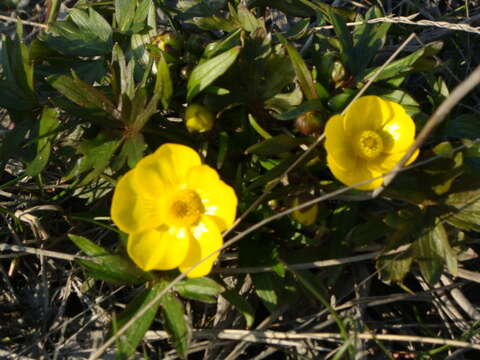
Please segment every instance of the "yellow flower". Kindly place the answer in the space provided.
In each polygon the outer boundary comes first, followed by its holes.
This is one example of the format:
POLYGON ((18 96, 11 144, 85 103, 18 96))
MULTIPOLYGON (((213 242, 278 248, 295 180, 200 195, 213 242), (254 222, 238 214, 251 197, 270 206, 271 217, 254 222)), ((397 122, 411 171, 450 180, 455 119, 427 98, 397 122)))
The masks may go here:
MULTIPOLYGON (((112 220, 120 229, 128 234, 127 252, 132 259, 143 271, 158 270, 168 270, 176 268, 183 272, 187 271, 200 260, 221 247, 223 242, 221 233, 233 224, 236 214, 237 199, 233 189, 222 181, 215 170, 206 165, 202 165, 199 155, 191 148, 177 144, 164 144, 154 153, 145 157, 119 180, 114 192, 111 209, 112 220)), ((200 277, 209 274, 218 253, 188 272, 188 277, 200 277)))
POLYGON ((187 107, 185 114, 185 118, 186 126, 189 132, 205 132, 211 130, 213 126, 214 122, 214 116, 210 110, 204 106, 197 104, 192 104, 187 107))
MULTIPOLYGON (((313 225, 315 222, 317 218, 318 212, 318 204, 315 204, 311 206, 310 207, 299 210, 297 210, 292 213, 292 217, 301 224, 307 226, 313 225)), ((294 207, 300 205, 300 199, 297 197, 294 198, 293 205, 294 207)))
MULTIPOLYGON (((344 115, 333 115, 326 124, 325 133, 326 137, 325 146, 327 153, 327 163, 334 176, 343 183, 350 186, 363 181, 384 175, 392 170, 403 156, 414 141, 415 131, 415 124, 400 104, 384 100, 376 96, 366 96, 358 99, 348 108, 344 115)), ((356 187, 362 190, 372 190, 381 186, 383 182, 383 176, 370 182, 356 187)), ((418 155, 417 150, 407 162, 407 165, 415 160, 418 155)))

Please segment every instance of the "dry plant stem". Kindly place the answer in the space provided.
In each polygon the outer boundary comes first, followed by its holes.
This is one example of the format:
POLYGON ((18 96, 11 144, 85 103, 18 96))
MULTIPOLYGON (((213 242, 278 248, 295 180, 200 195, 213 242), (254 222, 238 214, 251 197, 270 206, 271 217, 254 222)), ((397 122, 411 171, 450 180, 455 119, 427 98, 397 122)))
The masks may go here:
POLYGON ((448 114, 457 103, 480 83, 480 64, 467 78, 454 89, 450 95, 437 109, 427 122, 417 137, 415 141, 403 157, 389 174, 385 176, 384 185, 373 192, 372 197, 378 196, 383 190, 387 186, 391 183, 405 163, 412 155, 423 143, 434 129, 445 119, 448 114))
POLYGON ((3 20, 7 22, 18 22, 18 21, 25 25, 35 26, 36 27, 47 28, 47 26, 43 24, 35 22, 27 21, 29 20, 24 20, 3 15, 0 15, 0 20, 3 20))
MULTIPOLYGON (((299 333, 287 332, 289 333, 266 330, 268 331, 229 329, 222 330, 197 330, 192 332, 192 337, 199 339, 207 338, 208 339, 218 339, 233 340, 253 342, 263 342, 272 341, 268 343, 273 343, 280 340, 284 341, 305 340, 330 341, 338 342, 342 340, 341 334, 325 332, 319 333, 299 333)), ((359 333, 355 335, 360 339, 365 340, 375 340, 395 342, 411 342, 438 345, 446 345, 454 347, 470 349, 480 350, 480 344, 475 344, 464 341, 453 340, 438 338, 417 336, 390 334, 359 333)), ((169 334, 164 331, 156 331, 157 339, 164 339, 169 338, 169 334)), ((296 344, 291 346, 298 346, 298 342, 296 344)), ((284 342, 280 344, 286 345, 284 342)))
MULTIPOLYGON (((478 16, 470 18, 464 20, 460 23, 453 23, 442 21, 421 20, 417 21, 411 20, 419 14, 416 14, 405 17, 406 16, 392 17, 383 17, 371 19, 363 21, 352 22, 346 23, 346 26, 354 26, 366 24, 383 23, 395 23, 419 26, 435 27, 450 30, 469 32, 473 33, 480 34, 480 28, 471 26, 466 23, 468 22, 472 22, 476 20, 478 16)), ((326 25, 313 28, 316 30, 329 29, 335 28, 331 25, 326 25)))
MULTIPOLYGON (((11 245, 3 243, 0 243, 0 251, 10 251, 30 254, 37 255, 41 257, 44 256, 55 258, 63 260, 72 261, 76 259, 92 260, 92 258, 72 255, 67 254, 54 251, 40 249, 36 248, 28 247, 17 245, 11 245)), ((22 255, 24 254, 19 254, 22 255)))
MULTIPOLYGON (((288 266, 295 270, 302 270, 314 268, 319 268, 335 266, 359 262, 376 258, 382 255, 391 255, 401 253, 409 248, 411 244, 408 244, 387 252, 378 251, 365 254, 341 258, 317 261, 306 263, 292 264, 288 266)), ((271 267, 265 266, 263 267, 254 267, 232 268, 222 268, 216 269, 212 272, 226 274, 257 273, 273 271, 271 267)))

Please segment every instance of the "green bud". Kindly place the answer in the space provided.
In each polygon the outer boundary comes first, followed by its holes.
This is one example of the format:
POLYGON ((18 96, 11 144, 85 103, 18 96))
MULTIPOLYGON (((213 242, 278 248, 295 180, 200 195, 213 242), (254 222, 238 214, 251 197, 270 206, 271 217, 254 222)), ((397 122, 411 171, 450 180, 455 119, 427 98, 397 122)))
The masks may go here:
POLYGON ((308 111, 298 116, 295 122, 295 126, 302 134, 307 135, 319 135, 321 131, 323 126, 323 122, 319 115, 314 111, 308 111))
POLYGON ((151 43, 156 46, 162 51, 168 53, 172 55, 178 55, 182 48, 184 42, 182 37, 173 33, 169 32, 165 32, 155 36, 151 39, 151 43))
POLYGON ((346 73, 345 69, 343 65, 340 61, 335 61, 333 64, 333 68, 332 70, 331 77, 334 83, 336 83, 336 84, 344 80, 346 73))
POLYGON ((206 107, 202 105, 198 104, 192 104, 187 107, 185 114, 185 120, 186 126, 189 132, 206 132, 212 129, 215 119, 213 113, 206 107))
MULTIPOLYGON (((294 219, 303 225, 308 226, 313 225, 315 222, 317 218, 318 212, 318 204, 315 204, 311 206, 310 207, 299 210, 294 211, 292 214, 293 219, 294 219)), ((296 197, 293 202, 293 206, 297 206, 300 205, 300 201, 298 197, 296 197)))

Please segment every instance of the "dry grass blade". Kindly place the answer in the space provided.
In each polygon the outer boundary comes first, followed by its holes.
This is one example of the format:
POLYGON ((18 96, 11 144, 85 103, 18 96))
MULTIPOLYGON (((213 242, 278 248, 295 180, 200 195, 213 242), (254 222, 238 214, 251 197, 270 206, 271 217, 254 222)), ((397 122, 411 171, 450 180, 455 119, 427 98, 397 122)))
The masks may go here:
MULTIPOLYGON (((480 28, 472 26, 465 22, 472 22, 478 19, 480 16, 475 16, 471 18, 466 19, 460 23, 452 23, 443 21, 421 20, 415 21, 411 20, 416 17, 418 14, 407 16, 397 16, 399 17, 389 16, 371 19, 363 21, 359 21, 346 23, 347 26, 355 26, 364 24, 387 23, 402 24, 418 26, 431 27, 435 27, 448 30, 461 31, 473 33, 480 34, 480 28)), ((327 25, 325 26, 320 26, 315 28, 316 30, 329 29, 333 29, 333 25, 327 25)))

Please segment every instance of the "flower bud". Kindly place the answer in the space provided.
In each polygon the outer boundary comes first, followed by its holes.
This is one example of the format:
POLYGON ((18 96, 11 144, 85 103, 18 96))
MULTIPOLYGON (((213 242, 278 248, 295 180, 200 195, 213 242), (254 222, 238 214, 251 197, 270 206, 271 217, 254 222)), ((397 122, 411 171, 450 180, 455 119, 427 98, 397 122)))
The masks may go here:
POLYGON ((295 122, 295 125, 298 131, 305 135, 313 135, 320 134, 322 128, 323 122, 320 118, 315 111, 308 111, 298 116, 295 122))
POLYGON ((189 132, 206 132, 212 129, 215 119, 213 113, 206 107, 202 105, 198 104, 192 104, 187 107, 185 114, 185 120, 186 126, 189 132))
MULTIPOLYGON (((318 204, 315 204, 307 208, 302 208, 304 209, 294 211, 292 214, 293 219, 302 224, 302 225, 309 226, 314 224, 316 220, 318 212, 318 204)), ((300 201, 298 197, 296 197, 293 202, 293 207, 300 205, 300 201)))
POLYGON ((340 61, 335 61, 333 65, 332 74, 331 72, 331 77, 334 83, 336 84, 344 80, 346 73, 345 69, 343 65, 340 61))
POLYGON ((156 36, 151 39, 151 43, 156 46, 162 51, 168 53, 172 55, 177 55, 183 47, 183 38, 174 34, 170 32, 165 32, 156 36))

